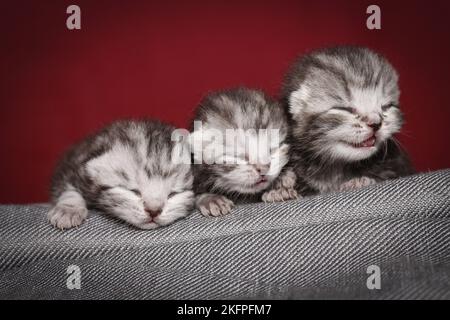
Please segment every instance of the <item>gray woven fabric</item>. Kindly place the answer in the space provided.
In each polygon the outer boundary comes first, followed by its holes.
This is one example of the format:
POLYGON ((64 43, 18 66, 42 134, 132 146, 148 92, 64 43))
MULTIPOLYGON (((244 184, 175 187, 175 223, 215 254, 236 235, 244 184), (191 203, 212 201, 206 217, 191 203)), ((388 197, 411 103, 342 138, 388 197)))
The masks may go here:
POLYGON ((277 204, 248 204, 240 206, 230 215, 220 218, 206 218, 197 213, 168 227, 151 231, 137 230, 104 215, 92 212, 87 222, 77 229, 62 232, 51 227, 44 218, 47 208, 40 206, 0 206, 0 297, 4 299, 117 299, 244 299, 358 298, 391 299, 450 299, 450 169, 387 182, 352 192, 330 194, 277 204), (81 290, 70 290, 66 288, 67 267, 73 264, 81 268, 81 290), (369 290, 366 286, 368 265, 378 265, 381 269, 381 290, 369 290))

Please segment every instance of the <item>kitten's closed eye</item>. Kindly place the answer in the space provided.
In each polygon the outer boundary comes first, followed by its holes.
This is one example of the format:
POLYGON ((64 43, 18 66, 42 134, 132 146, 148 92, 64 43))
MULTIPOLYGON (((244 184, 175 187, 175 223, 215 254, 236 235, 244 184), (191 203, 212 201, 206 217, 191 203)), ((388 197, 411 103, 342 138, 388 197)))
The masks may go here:
POLYGON ((141 196, 141 192, 137 189, 130 189, 129 191, 133 192, 134 194, 140 197, 141 196))
POLYGON ((112 187, 104 185, 102 185, 99 187, 99 191, 102 192, 104 192, 110 190, 112 187))
POLYGON ((394 103, 388 103, 390 104, 383 105, 381 108, 383 112, 386 111, 391 108, 399 108, 397 107, 399 106, 394 103))
POLYGON ((356 112, 357 112, 355 108, 343 106, 335 106, 330 109, 331 110, 337 110, 344 111, 349 113, 356 114, 356 112))
POLYGON ((102 192, 105 192, 115 188, 120 188, 131 192, 140 197, 141 196, 141 192, 137 189, 129 189, 125 187, 119 186, 116 187, 103 185, 98 189, 102 192))
POLYGON ((170 198, 174 196, 180 192, 174 192, 176 191, 172 192, 168 195, 168 198, 170 198))
POLYGON ((168 196, 168 198, 170 198, 181 193, 188 191, 187 189, 183 189, 183 190, 176 191, 172 191, 168 196))

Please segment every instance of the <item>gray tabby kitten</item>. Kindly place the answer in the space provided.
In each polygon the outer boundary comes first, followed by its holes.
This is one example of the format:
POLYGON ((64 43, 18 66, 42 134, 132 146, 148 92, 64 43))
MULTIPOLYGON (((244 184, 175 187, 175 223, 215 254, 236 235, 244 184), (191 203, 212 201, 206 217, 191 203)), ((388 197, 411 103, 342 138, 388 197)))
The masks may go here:
POLYGON ((398 74, 388 61, 380 55, 366 48, 344 46, 316 51, 305 56, 295 63, 287 76, 283 90, 284 103, 290 115, 291 166, 296 174, 298 181, 298 189, 302 195, 359 188, 381 181, 407 175, 413 172, 407 156, 399 146, 393 135, 401 130, 403 119, 399 106, 398 74))
POLYGON ((294 188, 295 184, 295 177, 292 172, 285 172, 279 177, 284 166, 288 161, 288 146, 285 142, 288 131, 286 114, 281 105, 265 96, 262 92, 243 88, 239 88, 210 94, 203 99, 196 111, 191 136, 194 149, 194 190, 196 194, 196 206, 204 216, 217 216, 229 213, 234 205, 234 201, 242 199, 258 201, 281 201, 296 198, 297 194, 294 188), (196 123, 201 125, 196 128, 196 123))
POLYGON ((180 218, 185 217, 193 207, 194 195, 192 189, 193 177, 190 164, 181 164, 178 158, 185 152, 188 159, 190 159, 189 147, 181 142, 173 142, 171 136, 176 128, 154 121, 143 120, 139 121, 121 121, 113 123, 94 135, 87 138, 67 152, 54 173, 51 190, 53 205, 47 216, 52 225, 62 229, 78 226, 85 220, 88 214, 88 208, 98 209, 125 221, 134 226, 143 229, 152 229, 169 224, 180 218))

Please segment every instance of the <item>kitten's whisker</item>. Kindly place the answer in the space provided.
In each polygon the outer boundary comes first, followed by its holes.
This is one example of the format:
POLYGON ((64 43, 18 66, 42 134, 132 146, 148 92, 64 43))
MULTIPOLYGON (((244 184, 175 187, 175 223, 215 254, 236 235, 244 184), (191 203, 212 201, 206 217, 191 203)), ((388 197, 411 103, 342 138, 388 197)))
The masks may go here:
POLYGON ((401 131, 397 133, 400 134, 409 138, 414 138, 412 135, 403 131, 401 131))

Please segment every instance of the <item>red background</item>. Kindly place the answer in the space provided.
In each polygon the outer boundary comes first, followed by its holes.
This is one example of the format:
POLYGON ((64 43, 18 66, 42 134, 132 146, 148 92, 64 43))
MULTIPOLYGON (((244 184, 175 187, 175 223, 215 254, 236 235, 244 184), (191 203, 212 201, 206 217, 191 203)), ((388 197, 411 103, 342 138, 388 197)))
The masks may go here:
POLYGON ((211 90, 239 85, 261 88, 274 95, 278 94, 280 82, 289 65, 297 55, 311 49, 338 44, 355 44, 368 46, 385 54, 400 72, 402 95, 401 100, 407 122, 399 138, 410 153, 417 169, 423 171, 450 167, 450 153, 447 128, 450 112, 450 43, 449 1, 375 1, 382 8, 382 30, 370 31, 366 29, 366 8, 373 1, 212 1, 60 1, 19 1, 1 4, 1 35, 0 138, 1 156, 0 203, 47 201, 50 175, 56 160, 67 147, 93 130, 117 118, 148 116, 171 122, 178 126, 186 127, 194 107, 205 93, 211 90), (82 14, 82 31, 69 31, 66 27, 66 7, 71 4, 80 5, 82 14))

